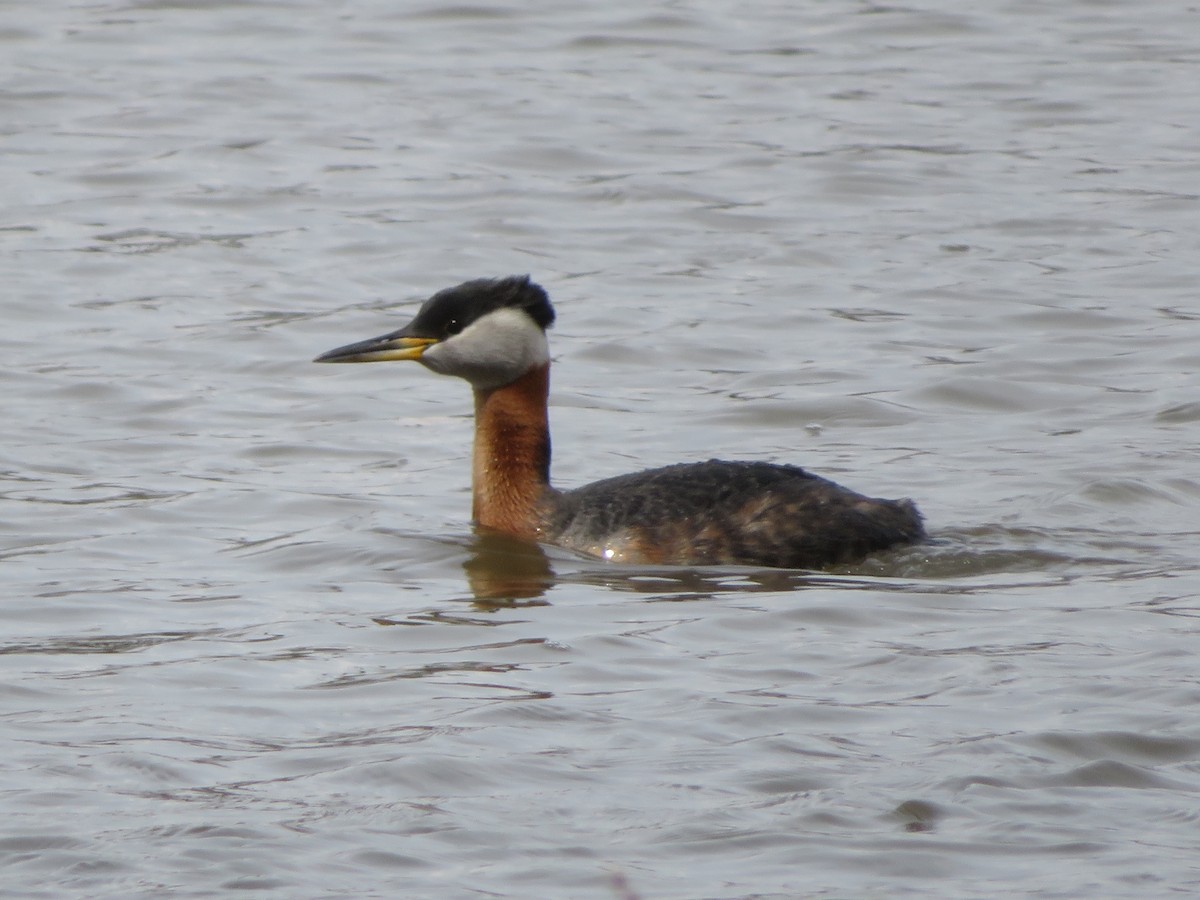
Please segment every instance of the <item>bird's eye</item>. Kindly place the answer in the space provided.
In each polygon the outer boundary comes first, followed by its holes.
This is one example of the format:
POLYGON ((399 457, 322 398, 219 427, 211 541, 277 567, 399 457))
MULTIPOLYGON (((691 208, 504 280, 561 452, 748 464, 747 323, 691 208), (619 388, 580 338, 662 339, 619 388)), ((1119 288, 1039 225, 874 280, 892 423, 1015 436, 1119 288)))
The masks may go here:
POLYGON ((462 331, 462 327, 458 319, 451 319, 446 324, 445 328, 448 335, 457 335, 462 331))

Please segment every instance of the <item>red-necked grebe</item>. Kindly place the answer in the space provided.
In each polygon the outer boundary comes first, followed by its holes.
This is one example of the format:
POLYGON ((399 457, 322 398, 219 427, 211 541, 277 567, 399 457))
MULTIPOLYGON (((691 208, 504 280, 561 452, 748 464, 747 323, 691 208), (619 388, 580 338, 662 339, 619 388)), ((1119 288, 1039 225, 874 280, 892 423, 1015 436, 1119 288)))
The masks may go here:
POLYGON ((923 538, 922 518, 912 502, 868 498, 793 466, 756 462, 712 461, 669 466, 606 479, 574 490, 559 491, 549 485, 550 443, 547 412, 550 360, 545 332, 556 316, 545 290, 525 276, 470 281, 437 293, 424 303, 414 319, 400 330, 332 350, 314 361, 338 363, 415 360, 436 373, 463 377, 474 389, 473 518, 479 526, 618 562, 687 565, 733 564, 812 569, 855 560, 871 552, 923 538))

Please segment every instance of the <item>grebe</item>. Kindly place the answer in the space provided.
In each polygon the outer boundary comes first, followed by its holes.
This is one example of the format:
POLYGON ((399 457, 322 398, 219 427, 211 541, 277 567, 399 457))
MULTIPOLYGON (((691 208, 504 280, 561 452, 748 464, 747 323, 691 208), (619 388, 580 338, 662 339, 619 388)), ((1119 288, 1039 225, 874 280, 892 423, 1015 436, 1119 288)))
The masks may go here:
POLYGON ((549 485, 550 443, 547 410, 550 360, 546 332, 556 316, 546 292, 526 276, 472 280, 432 295, 408 325, 389 334, 334 349, 317 358, 315 362, 350 363, 414 359, 436 373, 463 377, 474 389, 473 518, 478 526, 617 562, 690 565, 735 564, 790 568, 815 568, 855 560, 869 553, 923 538, 922 518, 910 500, 870 499, 792 465, 718 461, 674 465, 602 480, 575 490, 559 491, 549 485))

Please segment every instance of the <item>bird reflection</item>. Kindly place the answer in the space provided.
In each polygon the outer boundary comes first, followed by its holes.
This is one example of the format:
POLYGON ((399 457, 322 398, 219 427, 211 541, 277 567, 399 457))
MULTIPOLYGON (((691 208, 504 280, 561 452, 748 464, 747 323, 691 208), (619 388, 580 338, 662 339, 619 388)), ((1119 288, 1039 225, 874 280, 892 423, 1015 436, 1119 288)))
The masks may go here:
POLYGON ((556 582, 555 574, 541 545, 515 537, 486 529, 477 529, 470 549, 472 554, 462 564, 468 583, 477 605, 484 607, 532 605, 526 602, 542 597, 556 582))

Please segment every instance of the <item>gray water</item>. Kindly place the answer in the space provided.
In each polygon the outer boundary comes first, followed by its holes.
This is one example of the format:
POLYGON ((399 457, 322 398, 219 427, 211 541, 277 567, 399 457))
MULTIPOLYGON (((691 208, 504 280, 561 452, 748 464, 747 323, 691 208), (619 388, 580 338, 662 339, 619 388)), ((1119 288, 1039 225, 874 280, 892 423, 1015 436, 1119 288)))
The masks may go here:
POLYGON ((197 2, 0 3, 0 250, 3 274, 0 618, 0 890, 9 897, 395 896, 468 898, 1143 897, 1200 893, 1199 477, 1200 13, 1182 3, 756 3, 201 3, 197 2), (870 494, 916 498, 934 539, 832 573, 621 568, 475 537, 469 527, 470 398, 465 385, 409 366, 314 367, 316 353, 399 326, 426 295, 465 278, 529 271, 553 293, 555 481, 564 487, 648 466, 715 456, 795 462, 870 494))

